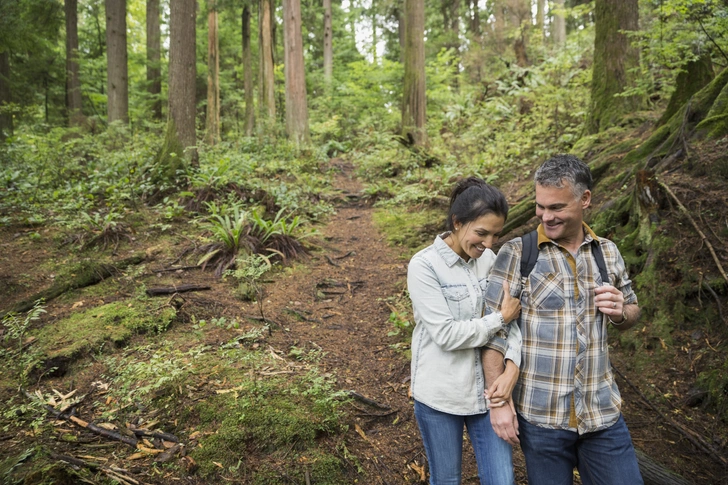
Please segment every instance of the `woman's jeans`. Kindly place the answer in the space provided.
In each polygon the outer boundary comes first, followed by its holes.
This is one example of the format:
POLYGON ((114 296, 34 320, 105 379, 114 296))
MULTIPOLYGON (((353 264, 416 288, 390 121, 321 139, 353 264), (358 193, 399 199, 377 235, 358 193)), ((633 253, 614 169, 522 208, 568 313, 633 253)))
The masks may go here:
POLYGON ((622 416, 615 424, 606 429, 581 435, 573 431, 543 428, 529 423, 519 415, 519 438, 526 461, 529 485, 568 485, 573 483, 573 468, 578 468, 583 485, 638 485, 643 483, 629 432, 622 416))
POLYGON ((458 485, 461 481, 463 429, 466 426, 475 453, 479 476, 481 485, 513 485, 514 481, 511 446, 496 435, 492 428, 489 413, 467 416, 453 415, 435 410, 415 400, 415 414, 423 441, 429 465, 431 485, 458 485))

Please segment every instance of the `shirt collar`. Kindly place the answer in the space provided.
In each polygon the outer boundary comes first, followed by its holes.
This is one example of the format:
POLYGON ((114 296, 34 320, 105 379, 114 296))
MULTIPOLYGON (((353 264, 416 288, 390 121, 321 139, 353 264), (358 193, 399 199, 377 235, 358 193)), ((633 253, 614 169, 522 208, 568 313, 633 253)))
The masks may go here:
MULTIPOLYGON (((585 239, 582 245, 590 243, 593 241, 599 244, 601 243, 600 239, 592 229, 584 222, 582 222, 583 228, 585 235, 585 239)), ((546 236, 545 232, 543 228, 543 224, 539 224, 537 228, 537 233, 538 237, 537 242, 538 246, 540 247, 542 243, 550 242, 556 245, 556 243, 546 236)))
POLYGON ((434 246, 437 251, 449 267, 454 266, 458 261, 463 259, 443 240, 450 234, 450 232, 446 232, 439 235, 435 238, 434 246))

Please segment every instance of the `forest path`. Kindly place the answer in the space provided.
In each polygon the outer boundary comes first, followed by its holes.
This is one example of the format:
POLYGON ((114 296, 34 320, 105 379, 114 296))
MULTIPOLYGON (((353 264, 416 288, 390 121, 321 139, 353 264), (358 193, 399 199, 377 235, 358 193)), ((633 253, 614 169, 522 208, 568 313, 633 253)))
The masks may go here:
MULTIPOLYGON (((334 160, 333 164, 339 171, 335 179, 335 188, 342 191, 342 202, 326 226, 321 229, 321 237, 326 244, 324 253, 317 253, 305 263, 305 267, 277 280, 275 285, 266 286, 265 315, 276 322, 287 322, 267 340, 276 349, 295 347, 308 350, 319 349, 324 353, 320 363, 325 372, 334 372, 340 388, 354 391, 390 409, 382 409, 356 401, 352 404, 350 428, 346 440, 347 448, 358 457, 367 473, 366 483, 391 485, 420 482, 426 461, 413 412, 413 403, 408 397, 410 363, 404 353, 392 347, 402 338, 388 335, 394 328, 388 320, 391 311, 385 300, 402 292, 406 287, 407 263, 376 229, 372 220, 373 208, 358 201, 362 184, 352 176, 352 167, 344 162, 334 160)), ((478 483, 474 458, 467 442, 465 447, 463 483, 478 483)), ((516 473, 520 483, 525 483, 525 466, 517 455, 516 473)))

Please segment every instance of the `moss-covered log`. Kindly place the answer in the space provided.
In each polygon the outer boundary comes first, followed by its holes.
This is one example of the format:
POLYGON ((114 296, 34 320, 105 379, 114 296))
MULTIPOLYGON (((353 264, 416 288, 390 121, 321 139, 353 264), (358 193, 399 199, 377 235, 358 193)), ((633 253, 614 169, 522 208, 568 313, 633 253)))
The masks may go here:
POLYGON ((0 319, 9 313, 18 313, 30 310, 37 301, 42 299, 47 302, 69 291, 90 286, 98 283, 124 269, 130 266, 139 264, 145 260, 145 254, 138 254, 113 264, 97 263, 92 262, 83 266, 82 270, 78 271, 75 275, 63 281, 59 281, 49 288, 33 295, 27 299, 18 303, 11 309, 0 313, 0 319))
POLYGON ((639 450, 635 449, 639 468, 645 485, 689 485, 689 482, 667 469, 639 450))

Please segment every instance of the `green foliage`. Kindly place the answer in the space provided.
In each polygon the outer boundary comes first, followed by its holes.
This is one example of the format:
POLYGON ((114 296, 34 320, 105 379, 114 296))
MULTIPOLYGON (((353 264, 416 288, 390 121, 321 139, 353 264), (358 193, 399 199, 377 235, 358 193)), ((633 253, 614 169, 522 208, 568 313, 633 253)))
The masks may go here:
POLYGON ((25 348, 29 343, 26 338, 32 324, 40 319, 41 314, 46 313, 42 300, 37 300, 31 310, 27 312, 23 318, 13 313, 6 314, 2 320, 3 332, 2 339, 4 343, 9 341, 10 347, 0 347, 0 357, 6 363, 1 373, 9 376, 15 380, 17 385, 22 388, 27 384, 27 380, 37 358, 37 353, 33 349, 25 352, 25 348))

